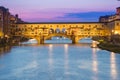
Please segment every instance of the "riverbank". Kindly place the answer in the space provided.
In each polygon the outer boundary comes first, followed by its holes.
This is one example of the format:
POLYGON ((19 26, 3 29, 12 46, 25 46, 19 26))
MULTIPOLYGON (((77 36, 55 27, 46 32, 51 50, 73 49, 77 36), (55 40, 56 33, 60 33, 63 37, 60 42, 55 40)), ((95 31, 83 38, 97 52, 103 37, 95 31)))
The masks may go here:
POLYGON ((10 41, 12 39, 8 38, 4 37, 5 38, 0 38, 0 47, 4 47, 11 44, 10 41))
POLYGON ((98 44, 98 47, 104 50, 107 50, 112 52, 119 53, 120 55, 120 46, 118 45, 117 45, 110 43, 102 43, 98 44))
POLYGON ((0 47, 10 46, 19 44, 19 42, 29 41, 28 40, 28 39, 23 37, 21 38, 9 38, 3 37, 5 38, 0 38, 0 47))
POLYGON ((113 52, 118 53, 120 54, 120 35, 112 35, 110 36, 106 37, 108 36, 104 37, 93 37, 92 39, 99 42, 99 44, 97 45, 99 48, 113 52))

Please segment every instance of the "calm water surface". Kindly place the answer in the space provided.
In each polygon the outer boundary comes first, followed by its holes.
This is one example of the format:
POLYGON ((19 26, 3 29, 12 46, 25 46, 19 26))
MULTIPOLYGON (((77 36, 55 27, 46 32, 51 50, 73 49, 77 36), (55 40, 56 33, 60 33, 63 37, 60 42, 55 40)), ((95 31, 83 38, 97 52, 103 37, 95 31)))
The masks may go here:
POLYGON ((9 47, 1 48, 0 51, 0 80, 120 80, 120 54, 116 54, 112 52, 105 51, 98 48, 91 48, 89 43, 80 43, 80 44, 73 45, 75 44, 46 44, 42 45, 32 44, 26 44, 18 46, 9 47))

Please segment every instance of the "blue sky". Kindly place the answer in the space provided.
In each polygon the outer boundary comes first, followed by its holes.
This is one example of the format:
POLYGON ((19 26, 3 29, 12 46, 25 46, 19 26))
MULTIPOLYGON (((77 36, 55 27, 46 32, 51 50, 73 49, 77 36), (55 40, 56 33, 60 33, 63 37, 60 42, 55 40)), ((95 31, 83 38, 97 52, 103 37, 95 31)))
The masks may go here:
POLYGON ((5 7, 10 9, 8 10, 13 14, 19 14, 19 17, 23 19, 24 21, 35 22, 48 22, 52 21, 57 22, 68 22, 75 21, 73 22, 80 21, 78 22, 98 21, 99 16, 111 14, 115 14, 116 7, 119 7, 120 5, 120 1, 114 0, 0 0, 0 5, 5 7))

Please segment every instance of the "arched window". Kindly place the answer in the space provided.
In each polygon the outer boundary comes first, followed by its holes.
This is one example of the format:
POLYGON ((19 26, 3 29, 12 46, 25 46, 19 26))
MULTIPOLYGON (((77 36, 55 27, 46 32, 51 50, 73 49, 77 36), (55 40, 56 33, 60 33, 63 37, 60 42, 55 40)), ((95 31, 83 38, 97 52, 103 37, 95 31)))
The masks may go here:
POLYGON ((50 35, 52 33, 54 33, 54 29, 53 31, 52 27, 49 31, 50 35))
POLYGON ((58 27, 55 31, 56 33, 60 33, 60 29, 58 27))

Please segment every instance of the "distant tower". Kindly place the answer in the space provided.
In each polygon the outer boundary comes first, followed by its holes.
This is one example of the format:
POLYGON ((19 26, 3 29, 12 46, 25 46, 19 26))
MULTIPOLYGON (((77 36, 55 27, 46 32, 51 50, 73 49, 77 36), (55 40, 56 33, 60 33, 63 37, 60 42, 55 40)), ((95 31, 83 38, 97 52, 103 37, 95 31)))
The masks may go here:
POLYGON ((120 16, 120 7, 117 7, 116 10, 116 14, 119 14, 120 16))
POLYGON ((18 14, 16 14, 15 17, 18 18, 18 14))
POLYGON ((15 23, 19 22, 18 21, 18 14, 16 14, 15 17, 15 23))

